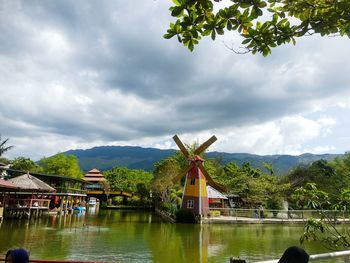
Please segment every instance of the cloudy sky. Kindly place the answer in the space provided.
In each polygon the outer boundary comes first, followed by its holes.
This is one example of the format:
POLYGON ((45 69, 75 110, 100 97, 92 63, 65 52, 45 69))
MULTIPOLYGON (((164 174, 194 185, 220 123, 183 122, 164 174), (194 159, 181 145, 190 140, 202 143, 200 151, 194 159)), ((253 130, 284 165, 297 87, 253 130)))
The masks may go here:
POLYGON ((210 151, 243 152, 261 154, 342 153, 350 149, 350 62, 350 40, 346 38, 329 37, 323 38, 315 36, 299 39, 296 46, 289 45, 277 48, 266 59, 259 55, 236 55, 224 46, 229 45, 239 46, 240 40, 236 35, 228 35, 214 42, 209 39, 205 40, 191 53, 174 39, 167 40, 162 37, 172 19, 169 13, 170 0, 92 1, 81 0, 59 1, 42 1, 0 0, 0 132, 2 139, 10 138, 9 145, 16 146, 4 156, 11 158, 23 156, 37 160, 43 157, 71 149, 84 149, 102 145, 135 145, 144 147, 173 148, 172 136, 177 133, 184 142, 203 141, 215 133, 219 140, 211 146, 210 151))

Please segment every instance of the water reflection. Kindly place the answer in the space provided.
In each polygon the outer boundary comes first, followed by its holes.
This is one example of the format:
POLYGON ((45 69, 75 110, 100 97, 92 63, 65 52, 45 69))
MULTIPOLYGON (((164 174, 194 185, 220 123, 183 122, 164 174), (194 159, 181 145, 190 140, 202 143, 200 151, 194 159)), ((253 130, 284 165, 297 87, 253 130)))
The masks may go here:
MULTIPOLYGON (((0 228, 0 253, 4 254, 10 247, 24 247, 30 250, 32 258, 99 261, 142 262, 228 262, 231 256, 240 257, 251 261, 278 258, 288 246, 297 245, 303 229, 298 225, 285 225, 281 226, 275 225, 206 225, 172 224, 162 222, 160 218, 150 212, 111 210, 99 210, 95 207, 88 209, 85 214, 71 214, 60 216, 53 216, 30 221, 24 220, 5 220, 0 228)), ((322 247, 309 245, 306 249, 310 254, 325 252, 322 247)), ((343 262, 339 258, 338 262, 343 262)))

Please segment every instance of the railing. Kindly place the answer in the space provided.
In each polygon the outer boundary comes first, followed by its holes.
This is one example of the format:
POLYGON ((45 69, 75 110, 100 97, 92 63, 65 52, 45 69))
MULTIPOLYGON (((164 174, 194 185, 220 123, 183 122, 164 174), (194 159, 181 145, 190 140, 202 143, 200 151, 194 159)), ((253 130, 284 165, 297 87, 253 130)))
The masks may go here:
MULTIPOLYGON (((342 251, 326 253, 313 255, 310 255, 309 261, 316 261, 321 259, 325 259, 339 257, 344 257, 344 263, 349 263, 350 250, 345 250, 347 251, 342 251)), ((260 261, 256 261, 253 263, 278 263, 279 259, 272 259, 274 260, 260 261)), ((237 259, 231 258, 230 261, 230 263, 246 263, 246 261, 241 259, 237 259)))
MULTIPOLYGON (((342 251, 327 253, 312 255, 310 255, 309 261, 316 261, 321 259, 325 259, 339 257, 344 257, 344 263, 348 263, 349 262, 350 250, 346 250, 348 251, 342 251)), ((30 259, 29 262, 34 263, 108 263, 106 262, 86 261, 77 261, 71 260, 73 261, 67 260, 54 260, 34 259, 30 259)), ((247 263, 246 261, 242 259, 238 259, 230 258, 230 263, 247 263)), ((256 261, 253 263, 278 263, 279 259, 272 259, 274 260, 260 261, 256 261)), ((0 262, 4 262, 6 258, 0 258, 0 262)))
POLYGON ((253 209, 244 209, 236 208, 238 209, 226 208, 210 208, 210 213, 212 217, 219 215, 225 217, 230 217, 233 219, 245 218, 254 219, 277 219, 280 221, 305 221, 309 218, 320 218, 325 216, 331 219, 341 221, 350 220, 350 211, 323 210, 271 210, 263 209, 265 210, 253 209))
POLYGON ((49 208, 50 199, 9 199, 9 203, 7 209, 22 208, 49 208))
MULTIPOLYGON (((106 262, 88 261, 79 261, 61 260, 54 260, 36 259, 30 259, 29 262, 34 263, 113 263, 111 262, 106 262)), ((5 258, 0 258, 0 262, 5 262, 5 258)), ((118 261, 113 261, 116 262, 118 261)))
POLYGON ((55 188, 57 192, 55 193, 71 193, 82 194, 86 194, 86 190, 85 189, 69 187, 59 186, 55 187, 53 188, 55 188))

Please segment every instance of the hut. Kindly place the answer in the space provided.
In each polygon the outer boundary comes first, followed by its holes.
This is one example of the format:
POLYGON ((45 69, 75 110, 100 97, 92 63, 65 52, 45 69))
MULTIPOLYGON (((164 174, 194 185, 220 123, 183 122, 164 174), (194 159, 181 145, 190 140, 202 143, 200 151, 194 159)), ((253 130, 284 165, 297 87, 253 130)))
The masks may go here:
POLYGON ((228 199, 227 197, 216 189, 209 185, 207 185, 207 191, 209 207, 212 210, 218 210, 222 213, 220 214, 226 214, 228 211, 229 206, 228 199))
POLYGON ((50 195, 56 191, 54 188, 37 178, 28 173, 11 179, 10 178, 9 182, 16 186, 18 190, 9 192, 9 197, 6 203, 6 214, 10 217, 22 217, 24 216, 31 217, 34 212, 35 217, 44 212, 49 210, 50 199, 50 195))
POLYGON ((5 190, 9 190, 18 188, 17 186, 9 181, 3 180, 5 179, 0 179, 0 189, 1 191, 5 190))
POLYGON ((52 192, 56 192, 56 190, 52 187, 44 182, 28 173, 8 180, 19 188, 23 190, 27 190, 35 192, 47 192, 51 193, 52 192))
POLYGON ((4 180, 5 179, 0 179, 0 222, 2 221, 4 212, 4 205, 6 201, 7 196, 7 192, 11 191, 12 190, 17 189, 17 186, 8 181, 4 180))
MULTIPOLYGON (((33 176, 52 187, 57 191, 53 193, 48 193, 51 199, 49 207, 50 209, 50 213, 56 213, 64 211, 72 211, 73 207, 79 204, 85 207, 85 201, 87 196, 85 186, 87 182, 81 179, 67 176, 46 174, 31 172, 30 175, 33 176)), ((10 178, 16 178, 20 175, 23 175, 25 172, 21 170, 6 168, 5 169, 7 173, 10 178)), ((20 190, 15 193, 21 191, 25 190, 20 190)))

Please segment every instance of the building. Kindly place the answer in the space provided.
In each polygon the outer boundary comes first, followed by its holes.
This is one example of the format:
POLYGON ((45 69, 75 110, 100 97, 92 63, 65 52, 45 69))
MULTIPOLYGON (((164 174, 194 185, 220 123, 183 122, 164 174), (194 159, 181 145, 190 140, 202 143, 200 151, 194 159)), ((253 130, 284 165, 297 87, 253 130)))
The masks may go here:
POLYGON ((83 179, 85 181, 90 184, 86 185, 86 189, 89 191, 98 190, 104 190, 104 188, 107 182, 102 173, 98 170, 94 168, 87 173, 85 175, 83 179))
POLYGON ((227 214, 228 212, 229 205, 228 198, 223 194, 211 186, 209 185, 207 185, 207 192, 209 207, 212 210, 217 210, 221 212, 221 214, 227 214))

